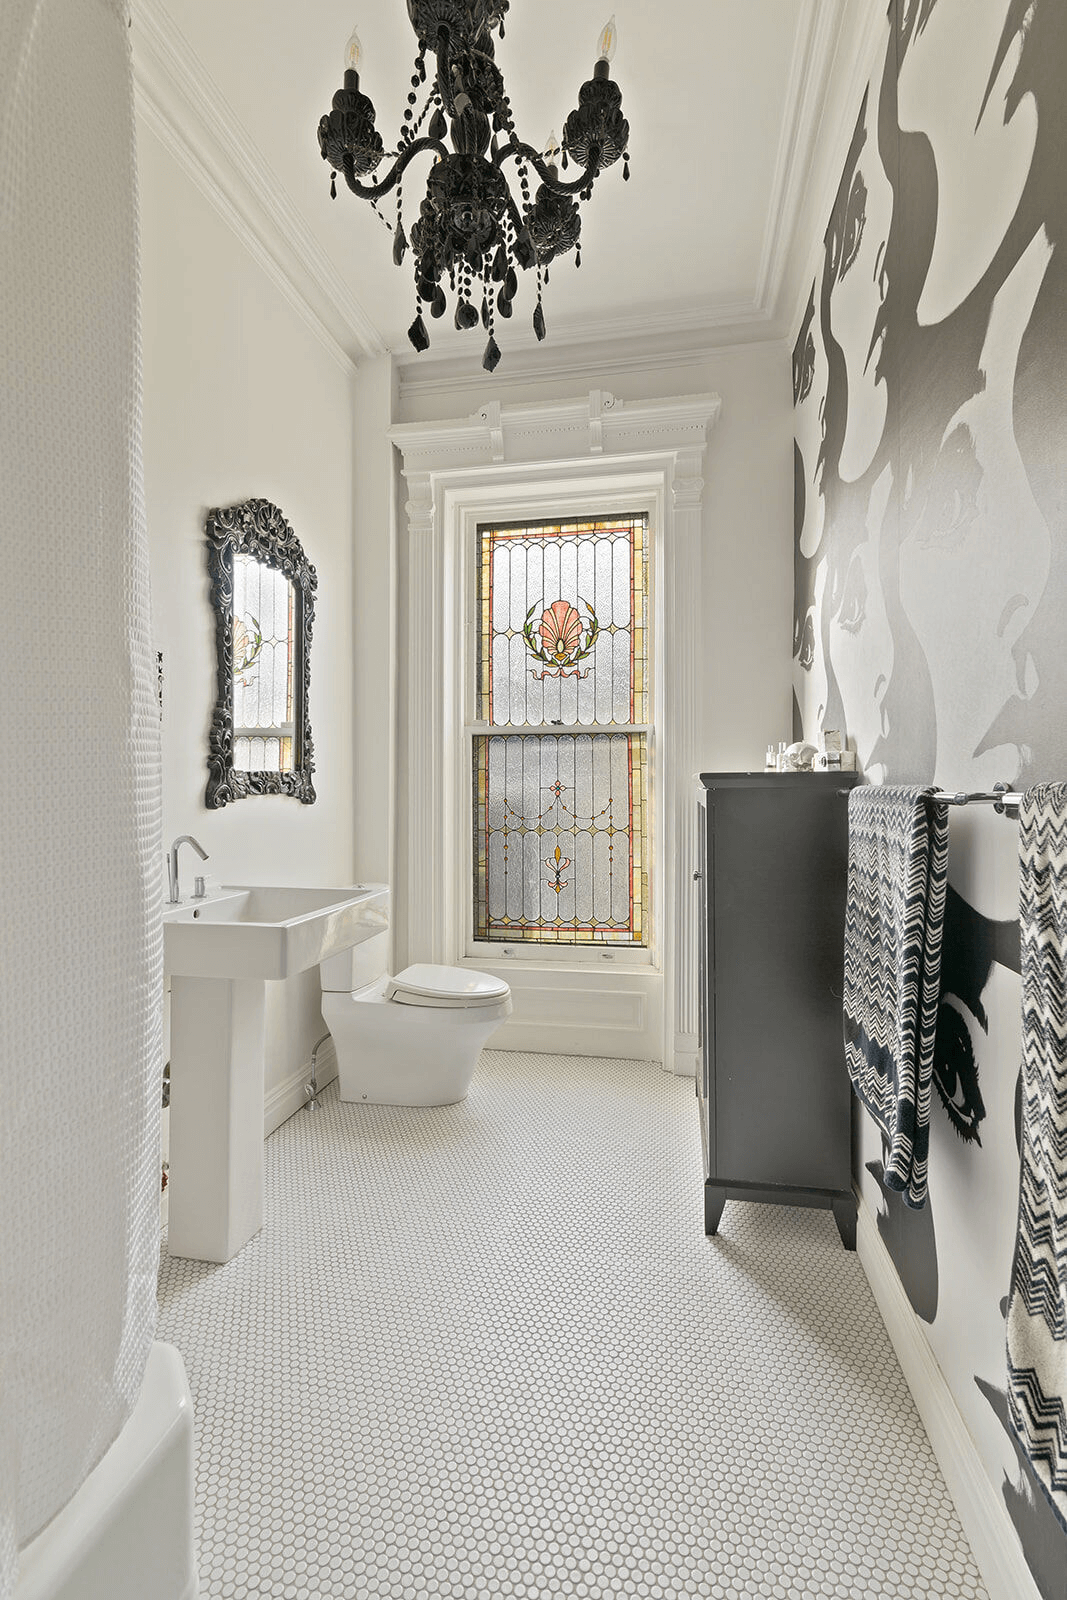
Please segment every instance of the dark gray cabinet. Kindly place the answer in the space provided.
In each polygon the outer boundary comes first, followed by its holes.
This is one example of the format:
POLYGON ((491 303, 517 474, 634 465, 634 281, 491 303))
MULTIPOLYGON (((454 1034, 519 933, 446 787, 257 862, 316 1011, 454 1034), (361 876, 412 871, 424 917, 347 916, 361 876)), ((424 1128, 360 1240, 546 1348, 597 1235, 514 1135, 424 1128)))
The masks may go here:
POLYGON ((856 775, 839 773, 701 774, 700 862, 701 1068, 697 1084, 705 1157, 705 1229, 715 1234, 727 1199, 831 1207, 846 1248, 855 1249, 856 1203, 852 1188, 851 1092, 842 1045, 842 985, 847 856, 847 796, 856 775))

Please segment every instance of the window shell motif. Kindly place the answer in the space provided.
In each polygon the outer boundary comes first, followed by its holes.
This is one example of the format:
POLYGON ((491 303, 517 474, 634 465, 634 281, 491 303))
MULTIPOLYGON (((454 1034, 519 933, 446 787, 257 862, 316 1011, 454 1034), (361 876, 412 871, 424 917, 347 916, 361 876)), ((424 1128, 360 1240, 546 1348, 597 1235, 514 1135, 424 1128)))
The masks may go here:
POLYGON ((493 731, 474 734, 474 938, 480 941, 644 945, 648 938, 647 732, 633 729, 648 722, 648 541, 645 515, 584 521, 480 528, 477 714, 493 731))

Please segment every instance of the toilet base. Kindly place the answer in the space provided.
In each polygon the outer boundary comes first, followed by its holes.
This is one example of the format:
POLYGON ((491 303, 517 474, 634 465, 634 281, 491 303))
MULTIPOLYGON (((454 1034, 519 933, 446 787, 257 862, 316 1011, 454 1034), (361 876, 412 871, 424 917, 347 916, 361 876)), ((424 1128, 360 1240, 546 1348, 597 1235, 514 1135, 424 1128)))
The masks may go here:
POLYGON ((385 979, 354 993, 323 993, 323 1017, 333 1036, 337 1058, 340 1099, 351 1103, 374 1105, 436 1106, 456 1103, 466 1098, 482 1048, 511 1011, 510 997, 497 1005, 466 1009, 452 1009, 403 1005, 381 998, 385 979))

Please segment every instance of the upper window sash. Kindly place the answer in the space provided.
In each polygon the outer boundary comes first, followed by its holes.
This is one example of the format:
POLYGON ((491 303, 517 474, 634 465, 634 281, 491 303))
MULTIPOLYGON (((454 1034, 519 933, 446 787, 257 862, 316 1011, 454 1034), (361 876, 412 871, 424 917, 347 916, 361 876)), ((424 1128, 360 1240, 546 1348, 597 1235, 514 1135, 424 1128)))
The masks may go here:
POLYGON ((647 726, 649 707, 648 568, 648 517, 643 513, 580 521, 481 525, 478 530, 476 675, 474 721, 499 730, 541 727, 647 726))

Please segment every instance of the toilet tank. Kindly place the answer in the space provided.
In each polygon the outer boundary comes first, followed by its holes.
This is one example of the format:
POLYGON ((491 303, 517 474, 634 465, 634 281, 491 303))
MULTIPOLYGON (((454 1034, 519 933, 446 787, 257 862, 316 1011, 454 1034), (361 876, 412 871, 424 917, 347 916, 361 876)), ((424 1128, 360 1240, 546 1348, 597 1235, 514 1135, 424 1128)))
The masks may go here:
POLYGON ((339 953, 319 964, 320 984, 323 992, 350 992, 367 986, 383 975, 387 969, 389 933, 385 929, 339 953))

